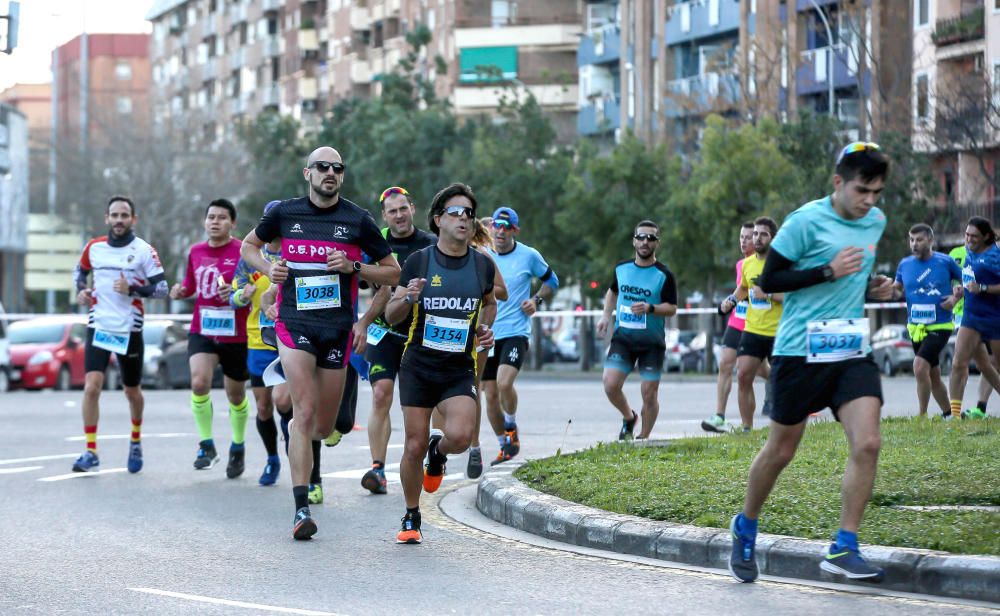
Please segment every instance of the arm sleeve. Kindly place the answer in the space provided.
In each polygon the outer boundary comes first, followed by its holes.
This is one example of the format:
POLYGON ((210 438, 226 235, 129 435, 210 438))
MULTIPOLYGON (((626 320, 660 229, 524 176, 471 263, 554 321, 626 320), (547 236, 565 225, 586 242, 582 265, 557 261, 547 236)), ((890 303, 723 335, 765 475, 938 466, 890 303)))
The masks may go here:
POLYGON ((494 282, 496 274, 496 267, 492 259, 484 255, 486 265, 486 278, 487 284, 486 289, 486 293, 491 293, 494 289, 494 282))
POLYGON ((660 303, 668 303, 677 306, 677 293, 676 280, 672 273, 666 272, 666 278, 661 289, 660 303))
POLYGON ((238 299, 244 286, 252 282, 250 278, 251 274, 251 269, 248 263, 241 257, 233 274, 232 286, 233 292, 230 293, 229 300, 230 305, 237 308, 243 308, 252 302, 243 303, 238 299))
POLYGON ((129 289, 131 295, 135 295, 144 298, 163 298, 167 297, 168 291, 168 286, 165 275, 162 271, 149 277, 145 285, 130 285, 129 289))
POLYGON ((282 207, 278 206, 272 208, 268 213, 263 215, 254 231, 258 238, 267 244, 280 236, 280 216, 279 211, 282 207))
POLYGON ((558 289, 559 285, 559 281, 557 276, 541 255, 541 254, 535 251, 531 269, 532 275, 538 278, 542 283, 546 284, 554 289, 558 289))
POLYGON ((764 269, 757 283, 765 293, 781 293, 793 291, 825 282, 822 267, 813 268, 806 270, 792 270, 793 261, 787 258, 772 247, 765 262, 764 269))
POLYGON ((373 219, 370 215, 366 215, 362 220, 360 231, 359 243, 363 252, 369 256, 372 263, 377 263, 393 252, 388 242, 382 235, 381 231, 373 219))
POLYGON ((613 271, 612 280, 608 288, 612 292, 617 294, 619 286, 617 275, 617 267, 613 271))

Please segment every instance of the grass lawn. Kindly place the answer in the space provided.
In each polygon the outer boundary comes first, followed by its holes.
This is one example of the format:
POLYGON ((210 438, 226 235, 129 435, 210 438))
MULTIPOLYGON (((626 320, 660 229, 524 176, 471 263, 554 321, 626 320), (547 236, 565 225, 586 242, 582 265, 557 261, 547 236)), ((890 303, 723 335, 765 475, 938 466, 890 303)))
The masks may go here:
MULTIPOLYGON (((896 506, 984 505, 1000 507, 1000 418, 949 423, 915 418, 892 418, 882 421, 882 448, 873 497, 867 508, 860 534, 863 543, 942 550, 953 553, 1000 555, 1000 511, 920 511, 900 509, 896 506)), ((528 462, 514 475, 538 490, 597 508, 654 519, 706 527, 727 528, 732 515, 741 509, 750 462, 766 440, 767 429, 745 434, 731 434, 713 438, 687 438, 674 441, 667 447, 634 447, 628 444, 602 444, 583 452, 528 462)), ((840 485, 847 457, 846 439, 840 425, 832 421, 810 424, 795 458, 782 474, 761 515, 761 532, 828 540, 839 527, 840 485)))

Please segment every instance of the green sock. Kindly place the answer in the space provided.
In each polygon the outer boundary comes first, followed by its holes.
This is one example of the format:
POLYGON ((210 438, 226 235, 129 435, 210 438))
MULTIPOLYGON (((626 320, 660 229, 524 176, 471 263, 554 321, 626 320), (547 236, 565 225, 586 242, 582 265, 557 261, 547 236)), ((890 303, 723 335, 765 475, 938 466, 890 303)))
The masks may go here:
POLYGON ((212 422, 213 412, 212 405, 209 394, 199 395, 192 393, 191 400, 191 405, 199 435, 201 441, 212 439, 212 422))
POLYGON ((232 430, 232 442, 238 445, 244 443, 246 427, 248 419, 248 406, 249 408, 248 398, 245 397, 243 401, 236 407, 230 403, 229 408, 230 412, 229 417, 232 430))

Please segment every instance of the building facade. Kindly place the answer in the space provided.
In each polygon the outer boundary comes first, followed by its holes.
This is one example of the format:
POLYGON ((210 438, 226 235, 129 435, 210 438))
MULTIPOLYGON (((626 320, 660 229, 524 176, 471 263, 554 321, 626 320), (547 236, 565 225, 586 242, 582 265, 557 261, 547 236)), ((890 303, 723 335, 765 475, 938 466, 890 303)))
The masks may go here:
POLYGON ((25 259, 27 251, 29 172, 28 122, 26 116, 9 104, 0 103, 0 218, 3 222, 0 226, 0 302, 7 311, 15 312, 23 310, 26 306, 25 279, 25 259))
POLYGON ((47 194, 50 163, 50 154, 52 110, 51 84, 45 84, 15 84, 0 93, 0 103, 6 103, 17 109, 27 118, 28 130, 29 163, 31 171, 28 198, 29 212, 46 212, 48 208, 48 199, 47 194))

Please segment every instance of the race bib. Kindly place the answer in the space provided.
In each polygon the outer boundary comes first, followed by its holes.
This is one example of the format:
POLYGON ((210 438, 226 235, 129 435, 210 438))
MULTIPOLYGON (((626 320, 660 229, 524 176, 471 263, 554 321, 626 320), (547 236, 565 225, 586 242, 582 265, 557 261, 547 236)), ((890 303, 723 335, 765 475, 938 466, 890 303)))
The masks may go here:
POLYGON ((231 309, 217 309, 201 308, 200 315, 201 335, 212 337, 236 336, 236 327, 235 310, 231 309))
POLYGON ((422 345, 428 348, 448 352, 465 352, 471 320, 446 318, 427 314, 425 320, 422 345))
POLYGON ((750 295, 750 306, 754 308, 754 310, 761 311, 768 311, 772 309, 772 304, 769 296, 759 299, 753 296, 752 292, 750 295))
POLYGON ((99 329, 95 329, 92 345, 96 347, 121 355, 126 355, 130 337, 130 332, 115 332, 99 329))
POLYGON ((341 297, 339 275, 325 275, 304 277, 296 279, 296 306, 299 311, 329 308, 336 308, 341 306, 341 297))
POLYGON ((868 318, 856 319, 835 319, 807 322, 807 363, 827 363, 841 361, 848 359, 863 357, 868 346, 870 335, 870 327, 868 318))
POLYGON ((388 330, 374 323, 368 326, 366 336, 366 341, 368 345, 377 346, 387 333, 388 330))
POLYGON ((746 301, 741 301, 736 304, 734 311, 735 318, 745 321, 749 307, 749 303, 746 301))
POLYGON ((641 330, 646 329, 646 313, 638 314, 632 313, 628 306, 621 306, 617 314, 619 327, 626 329, 632 329, 641 330))
POLYGON ((956 328, 961 326, 962 318, 962 314, 960 314, 956 313, 955 315, 954 313, 954 323, 956 328))
POLYGON ((969 284, 976 281, 975 275, 973 270, 971 266, 967 264, 962 270, 962 287, 968 288, 969 284))
POLYGON ((912 304, 910 312, 910 322, 914 324, 931 324, 935 323, 937 313, 935 304, 912 304))
POLYGON ((266 314, 264 310, 259 310, 258 324, 260 328, 269 327, 275 327, 275 321, 267 318, 266 314))

